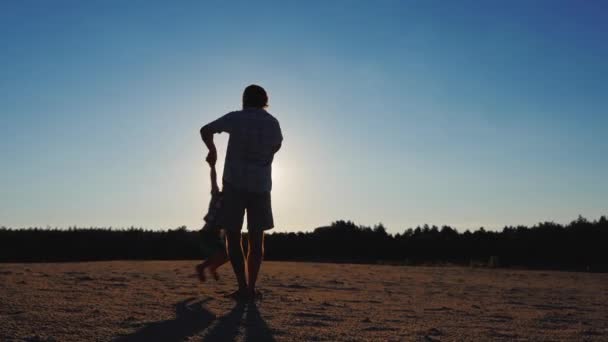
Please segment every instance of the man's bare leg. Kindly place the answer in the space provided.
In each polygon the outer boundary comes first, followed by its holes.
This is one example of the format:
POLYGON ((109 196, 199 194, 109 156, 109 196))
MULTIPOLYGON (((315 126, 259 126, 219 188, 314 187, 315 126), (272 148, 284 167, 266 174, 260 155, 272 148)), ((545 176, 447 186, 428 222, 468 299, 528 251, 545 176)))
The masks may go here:
POLYGON ((258 230, 248 231, 248 253, 247 260, 248 292, 252 299, 255 295, 255 290, 256 282, 261 265, 263 257, 264 249, 264 231, 260 229, 258 230))
POLYGON ((233 294, 237 296, 246 294, 247 288, 245 273, 245 264, 242 245, 241 232, 239 231, 227 231, 226 234, 227 247, 228 255, 230 259, 238 284, 238 290, 233 294))

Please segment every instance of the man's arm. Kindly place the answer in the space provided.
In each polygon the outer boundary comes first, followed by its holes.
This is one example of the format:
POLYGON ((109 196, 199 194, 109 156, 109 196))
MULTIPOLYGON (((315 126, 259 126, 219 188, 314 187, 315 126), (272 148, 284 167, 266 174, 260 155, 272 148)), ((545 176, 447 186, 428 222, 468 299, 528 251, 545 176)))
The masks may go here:
POLYGON ((208 149, 208 154, 206 158, 207 163, 212 166, 216 164, 217 158, 217 152, 216 147, 213 140, 213 135, 216 133, 226 132, 229 133, 231 132, 233 113, 229 113, 216 120, 202 127, 200 130, 201 137, 203 141, 208 149))
POLYGON ((209 125, 203 126, 200 130, 201 137, 203 141, 208 149, 208 153, 206 159, 207 163, 212 166, 216 164, 217 158, 217 151, 213 139, 214 132, 209 125))

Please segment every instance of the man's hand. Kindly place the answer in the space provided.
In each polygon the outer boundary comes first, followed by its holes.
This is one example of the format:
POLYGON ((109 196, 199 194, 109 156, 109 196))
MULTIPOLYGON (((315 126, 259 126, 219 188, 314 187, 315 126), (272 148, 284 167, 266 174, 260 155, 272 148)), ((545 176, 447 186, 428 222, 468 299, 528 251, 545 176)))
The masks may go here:
POLYGON ((217 151, 213 141, 213 136, 214 132, 210 129, 209 125, 206 125, 201 128, 200 133, 203 141, 209 150, 208 154, 206 158, 207 163, 211 166, 215 166, 217 159, 217 151))
POLYGON ((210 166, 214 166, 216 164, 217 158, 217 152, 214 148, 213 150, 209 150, 208 155, 207 153, 206 161, 210 166))

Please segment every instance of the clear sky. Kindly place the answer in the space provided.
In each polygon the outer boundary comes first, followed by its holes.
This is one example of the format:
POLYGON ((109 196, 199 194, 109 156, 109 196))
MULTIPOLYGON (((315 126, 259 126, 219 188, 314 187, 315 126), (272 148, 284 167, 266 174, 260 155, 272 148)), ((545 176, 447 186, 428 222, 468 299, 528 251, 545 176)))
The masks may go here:
MULTIPOLYGON (((580 214, 594 219, 608 212, 608 1, 279 1, 273 2, 191 1, 9 1, 0 1, 0 226, 97 226, 163 228, 200 226, 209 197, 208 169, 204 163, 205 151, 198 132, 202 125, 239 107, 243 88, 255 82, 269 91, 271 112, 281 121, 285 142, 275 160, 273 202, 277 231, 306 230, 345 218, 368 226, 382 221, 391 233, 422 224, 450 224, 460 229, 491 228, 550 220, 566 223, 580 214)), ((228 136, 222 134, 217 140, 223 156, 228 136)))

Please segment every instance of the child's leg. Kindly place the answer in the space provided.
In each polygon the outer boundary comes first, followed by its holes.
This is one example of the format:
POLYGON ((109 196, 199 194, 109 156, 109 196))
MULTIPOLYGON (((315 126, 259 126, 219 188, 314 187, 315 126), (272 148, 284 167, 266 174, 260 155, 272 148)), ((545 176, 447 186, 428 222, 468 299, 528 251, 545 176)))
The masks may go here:
POLYGON ((207 267, 216 281, 219 277, 216 270, 225 263, 229 261, 227 254, 223 251, 219 251, 205 260, 200 264, 196 266, 196 270, 200 281, 203 282, 207 279, 204 272, 207 267))
POLYGON ((204 282, 206 279, 204 272, 205 271, 203 270, 211 264, 211 259, 209 258, 205 260, 200 264, 196 266, 196 270, 198 277, 201 282, 204 282))
POLYGON ((208 266, 210 272, 216 281, 220 278, 219 277, 217 273, 217 268, 218 268, 223 265, 229 261, 229 259, 225 251, 222 251, 215 254, 209 259, 210 261, 208 266))
MULTIPOLYGON (((206 279, 204 272, 205 268, 209 268, 210 272, 216 281, 220 278, 219 277, 216 270, 221 266, 230 260, 227 254, 227 247, 222 247, 224 248, 219 248, 219 250, 209 257, 196 267, 196 270, 201 281, 203 283, 206 279)), ((223 245, 227 244, 224 240, 223 245)))

